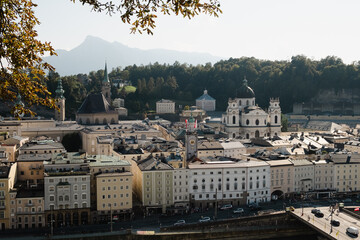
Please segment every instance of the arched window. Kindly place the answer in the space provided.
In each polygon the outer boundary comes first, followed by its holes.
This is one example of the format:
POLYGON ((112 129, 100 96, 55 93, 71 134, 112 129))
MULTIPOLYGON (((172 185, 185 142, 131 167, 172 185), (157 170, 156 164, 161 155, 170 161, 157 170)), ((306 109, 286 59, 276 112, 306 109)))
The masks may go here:
POLYGON ((236 124, 236 116, 233 116, 233 124, 236 124))
POLYGON ((249 106, 249 100, 247 100, 246 103, 247 106, 249 106))
POLYGON ((260 137, 260 134, 258 130, 256 130, 255 133, 255 137, 258 138, 260 137))
POLYGON ((278 122, 278 116, 276 114, 275 119, 275 124, 279 123, 278 122))
POLYGON ((103 120, 103 124, 107 124, 107 119, 105 117, 103 120))
POLYGON ((236 136, 235 132, 234 134, 233 132, 233 138, 237 137, 236 136))
POLYGON ((249 119, 246 120, 246 125, 249 125, 249 119))
POLYGON ((249 139, 249 134, 247 132, 246 136, 246 139, 249 139))
POLYGON ((95 124, 99 124, 99 121, 97 117, 95 120, 95 124))
POLYGON ((241 107, 242 103, 241 100, 239 100, 239 104, 241 107))
POLYGON ((259 120, 257 118, 255 122, 257 126, 258 124, 259 126, 259 120))
POLYGON ((88 117, 86 120, 86 124, 89 125, 90 123, 90 119, 88 117))

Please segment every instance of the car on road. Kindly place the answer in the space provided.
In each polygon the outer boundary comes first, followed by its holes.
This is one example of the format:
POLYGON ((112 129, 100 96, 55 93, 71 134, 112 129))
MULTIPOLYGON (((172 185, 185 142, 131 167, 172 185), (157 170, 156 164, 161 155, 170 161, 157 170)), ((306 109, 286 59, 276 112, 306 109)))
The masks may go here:
POLYGON ((320 211, 319 211, 316 213, 315 214, 316 217, 320 218, 324 217, 324 214, 320 211))
POLYGON ((357 237, 359 233, 359 230, 355 227, 349 227, 346 229, 346 233, 350 235, 351 236, 357 237))
POLYGON ((203 223, 201 222, 207 222, 211 221, 210 217, 201 217, 203 218, 199 219, 199 222, 203 223))
POLYGON ((238 208, 234 210, 233 213, 236 214, 240 214, 244 213, 244 209, 242 208, 238 208))
POLYGON ((222 210, 232 209, 232 205, 230 204, 225 204, 227 205, 224 205, 219 209, 222 210))
POLYGON ((321 211, 318 209, 313 209, 312 208, 311 213, 315 214, 321 211))
POLYGON ((174 222, 174 226, 182 225, 186 224, 186 221, 184 220, 178 220, 175 224, 174 222))
POLYGON ((330 221, 331 225, 336 226, 340 226, 340 221, 334 219, 330 221))

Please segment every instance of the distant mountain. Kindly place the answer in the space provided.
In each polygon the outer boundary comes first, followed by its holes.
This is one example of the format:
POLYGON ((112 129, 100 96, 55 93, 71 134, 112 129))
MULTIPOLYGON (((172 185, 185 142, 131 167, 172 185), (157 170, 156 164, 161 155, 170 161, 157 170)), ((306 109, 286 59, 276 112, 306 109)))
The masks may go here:
POLYGON ((195 65, 200 64, 204 64, 209 62, 214 63, 222 59, 220 57, 216 57, 206 53, 183 52, 163 49, 144 50, 128 47, 118 42, 111 43, 99 38, 91 36, 88 36, 82 44, 75 48, 69 51, 63 50, 56 50, 58 56, 45 57, 44 60, 54 66, 59 74, 63 76, 81 73, 87 74, 91 71, 95 71, 104 68, 104 62, 107 61, 109 69, 120 66, 124 67, 135 64, 137 65, 153 63, 157 62, 161 64, 165 63, 172 64, 176 61, 195 65))

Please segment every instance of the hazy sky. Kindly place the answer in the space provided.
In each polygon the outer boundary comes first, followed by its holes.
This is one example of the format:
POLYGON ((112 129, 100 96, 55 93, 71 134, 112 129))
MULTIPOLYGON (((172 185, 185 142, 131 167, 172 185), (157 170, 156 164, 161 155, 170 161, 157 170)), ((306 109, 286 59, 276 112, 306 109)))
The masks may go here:
POLYGON ((111 42, 116 41, 131 47, 146 49, 160 48, 192 52, 204 52, 224 58, 246 56, 274 60, 290 60, 291 56, 302 54, 314 59, 320 59, 329 55, 334 55, 340 57, 347 63, 360 60, 360 13, 359 15, 360 1, 354 0, 220 0, 223 13, 218 18, 202 15, 190 20, 175 16, 159 16, 154 31, 154 35, 140 34, 130 34, 130 26, 122 23, 119 15, 109 16, 104 13, 91 12, 91 8, 78 3, 74 4, 69 0, 34 0, 38 5, 35 11, 41 23, 38 28, 39 38, 51 42, 55 49, 64 49, 69 50, 81 44, 87 35, 96 36, 111 42))

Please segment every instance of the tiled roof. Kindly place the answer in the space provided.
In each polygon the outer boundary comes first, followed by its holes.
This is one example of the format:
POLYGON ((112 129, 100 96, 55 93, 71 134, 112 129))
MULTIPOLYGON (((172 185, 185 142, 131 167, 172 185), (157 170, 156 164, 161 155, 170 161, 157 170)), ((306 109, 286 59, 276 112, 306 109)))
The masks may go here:
POLYGON ((215 101, 214 97, 213 99, 210 95, 208 95, 206 90, 205 90, 203 95, 196 99, 197 100, 202 100, 215 101))
POLYGON ((93 94, 89 94, 80 107, 77 113, 79 114, 94 113, 109 113, 114 111, 114 110, 110 105, 105 98, 102 93, 91 93, 93 94))

